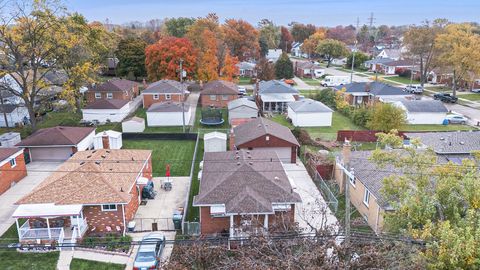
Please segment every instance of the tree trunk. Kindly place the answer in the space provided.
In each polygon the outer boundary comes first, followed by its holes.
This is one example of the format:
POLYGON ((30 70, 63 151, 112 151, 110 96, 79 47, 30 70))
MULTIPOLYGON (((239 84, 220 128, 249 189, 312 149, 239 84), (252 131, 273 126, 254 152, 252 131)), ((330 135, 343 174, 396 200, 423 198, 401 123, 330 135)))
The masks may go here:
POLYGON ((82 110, 81 112, 82 100, 82 96, 80 95, 76 95, 75 100, 76 98, 75 104, 76 102, 76 112, 79 114, 81 114, 82 110))
POLYGON ((425 68, 423 62, 423 57, 421 57, 420 60, 420 84, 422 88, 424 87, 425 79, 425 74, 424 70, 425 68))
MULTIPOLYGON (((6 127, 9 128, 8 120, 6 111, 4 109, 3 114, 3 115, 6 127)), ((2 108, 4 103, 3 100, 3 96, 1 94, 2 89, 1 91, 0 89, 0 103, 2 106, 2 108)))
POLYGON ((453 70, 452 86, 452 94, 455 98, 456 96, 456 72, 457 71, 453 70))
POLYGON ((26 101, 25 99, 25 105, 28 111, 30 119, 31 127, 32 125, 32 130, 35 131, 37 127, 37 123, 35 113, 34 106, 34 102, 26 101))

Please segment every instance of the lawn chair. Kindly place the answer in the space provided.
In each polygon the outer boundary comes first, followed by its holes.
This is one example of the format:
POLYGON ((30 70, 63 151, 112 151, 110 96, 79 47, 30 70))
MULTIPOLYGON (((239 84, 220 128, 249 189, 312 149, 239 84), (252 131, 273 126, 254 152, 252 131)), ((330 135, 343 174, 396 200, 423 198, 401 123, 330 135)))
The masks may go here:
POLYGON ((112 228, 110 226, 106 226, 106 231, 108 232, 112 232, 112 228))
POLYGON ((116 230, 117 232, 121 232, 121 227, 120 226, 116 226, 116 230))

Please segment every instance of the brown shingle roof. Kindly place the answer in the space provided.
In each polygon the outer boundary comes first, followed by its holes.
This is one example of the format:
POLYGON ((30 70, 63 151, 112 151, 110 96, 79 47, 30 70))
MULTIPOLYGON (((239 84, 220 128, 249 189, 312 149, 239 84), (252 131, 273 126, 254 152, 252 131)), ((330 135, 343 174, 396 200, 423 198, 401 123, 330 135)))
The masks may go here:
POLYGON ((104 83, 91 86, 88 90, 91 91, 106 91, 110 92, 121 91, 128 91, 130 90, 135 86, 139 84, 133 81, 122 79, 113 79, 104 83))
POLYGON ((238 89, 237 85, 231 82, 220 80, 216 80, 208 83, 203 86, 203 90, 201 92, 202 95, 238 95, 238 89))
POLYGON ((119 109, 126 105, 129 101, 128 100, 114 99, 101 99, 89 104, 84 108, 87 109, 119 109))
POLYGON ((281 163, 278 157, 274 151, 256 150, 249 151, 243 150, 238 151, 218 152, 206 152, 204 158, 204 162, 199 194, 194 199, 194 205, 205 205, 224 204, 227 213, 273 213, 272 203, 294 203, 301 202, 300 196, 294 192, 281 163))
POLYGON ((0 148, 0 161, 2 161, 6 159, 12 155, 18 152, 19 151, 21 151, 21 149, 17 148, 0 148))
POLYGON ((82 141, 86 137, 96 129, 93 127, 77 127, 59 126, 48 128, 38 130, 28 137, 20 142, 16 146, 24 147, 37 146, 62 145, 75 145, 82 141))
POLYGON ((291 143, 294 145, 300 146, 297 140, 289 128, 267 119, 261 117, 235 127, 233 130, 235 138, 235 144, 238 146, 251 141, 260 137, 267 135, 273 136, 291 143))
POLYGON ((186 91, 187 85, 173 80, 162 80, 151 83, 144 91, 143 89, 142 93, 147 94, 155 94, 159 93, 166 94, 182 94, 186 91))
POLYGON ((146 162, 151 155, 151 150, 127 150, 123 149, 117 150, 98 149, 100 150, 80 151, 76 153, 30 193, 18 201, 16 204, 25 204, 52 203, 61 205, 76 204, 97 204, 120 203, 128 203, 131 198, 130 192, 136 181, 138 176, 146 162))

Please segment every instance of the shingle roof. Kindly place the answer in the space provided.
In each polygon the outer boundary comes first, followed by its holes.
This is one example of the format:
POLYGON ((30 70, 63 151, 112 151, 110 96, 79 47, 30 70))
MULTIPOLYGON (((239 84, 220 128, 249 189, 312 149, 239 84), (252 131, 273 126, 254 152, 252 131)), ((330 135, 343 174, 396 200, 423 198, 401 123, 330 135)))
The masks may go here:
POLYGON ((397 66, 415 66, 415 63, 411 60, 405 59, 407 60, 397 60, 384 63, 382 63, 383 65, 388 66, 396 67, 397 66))
POLYGON ((351 93, 368 92, 376 96, 379 95, 404 95, 406 96, 411 95, 405 92, 400 88, 389 85, 384 83, 378 82, 356 82, 348 84, 342 86, 338 86, 335 88, 339 90, 345 88, 347 93, 351 93))
MULTIPOLYGON (((182 105, 181 103, 169 102, 162 102, 160 103, 155 103, 151 105, 147 111, 148 112, 182 112, 182 105)), ((188 112, 190 108, 191 107, 187 104, 186 104, 183 111, 188 112)))
POLYGON ((333 110, 327 106, 322 103, 321 102, 310 99, 304 99, 289 103, 288 106, 295 112, 333 112, 333 110))
POLYGON ((112 99, 101 99, 89 104, 84 108, 87 109, 119 109, 125 106, 125 105, 130 102, 128 100, 112 99))
POLYGON ((441 101, 433 100, 403 100, 400 102, 404 105, 408 112, 421 112, 442 113, 446 113, 449 111, 441 101))
POLYGON ((379 64, 386 63, 394 61, 394 59, 388 58, 374 58, 376 59, 372 59, 365 62, 367 64, 379 64))
POLYGON ((142 91, 142 93, 149 94, 159 94, 157 93, 164 94, 182 94, 187 89, 187 85, 185 84, 181 84, 180 82, 172 80, 161 80, 150 84, 146 89, 142 91))
POLYGON ((261 81, 259 84, 259 94, 278 93, 285 93, 296 94, 300 93, 296 89, 282 81, 275 80, 271 80, 269 81, 261 81))
POLYGON ((234 128, 233 130, 235 138, 235 143, 238 147, 243 144, 265 135, 273 136, 283 140, 291 143, 291 144, 299 146, 299 144, 297 140, 289 128, 267 119, 260 117, 240 125, 234 128))
POLYGON ((123 79, 113 79, 101 84, 97 84, 93 86, 89 87, 89 91, 107 91, 111 92, 120 91, 128 91, 138 84, 136 82, 123 79))
POLYGON ((78 204, 97 204, 120 203, 127 203, 131 200, 130 190, 134 185, 140 172, 151 154, 151 150, 118 150, 98 149, 100 150, 81 151, 77 152, 46 179, 35 189, 15 204, 23 204, 52 203, 59 205, 78 204))
POLYGON ((20 142, 16 146, 24 147, 39 146, 62 145, 75 145, 82 141, 86 137, 96 129, 93 127, 77 127, 59 126, 48 128, 38 130, 28 137, 20 142))
POLYGON ((245 98, 239 98, 232 101, 231 101, 227 104, 228 108, 229 111, 238 107, 244 106, 252 108, 258 110, 256 103, 245 98))
POLYGON ((403 134, 409 138, 419 138, 422 143, 427 146, 432 148, 437 154, 469 154, 473 151, 476 151, 480 150, 480 131, 469 131, 465 132, 454 131, 450 132, 439 132, 411 133, 403 134))
POLYGON ((0 161, 2 161, 6 159, 16 153, 20 151, 22 151, 22 149, 18 148, 0 148, 0 161))
POLYGON ((257 64, 253 63, 242 61, 244 62, 241 62, 236 65, 239 69, 248 70, 254 70, 256 65, 257 64))
POLYGON ((132 121, 140 123, 144 123, 145 119, 144 118, 136 117, 138 116, 134 116, 130 118, 125 120, 124 122, 132 121))
POLYGON ((194 205, 201 205, 224 204, 227 213, 273 213, 272 203, 293 203, 302 202, 298 193, 294 192, 281 163, 278 157, 274 151, 254 150, 251 151, 243 150, 238 151, 218 152, 205 152, 202 176, 199 193, 194 199, 194 205))
POLYGON ((227 81, 220 80, 217 80, 206 83, 203 87, 203 90, 201 91, 201 95, 211 95, 209 94, 216 95, 238 95, 238 89, 237 85, 231 82, 227 81))
POLYGON ((323 68, 320 65, 314 62, 310 61, 305 61, 303 62, 297 62, 297 67, 303 69, 318 69, 323 68))
MULTIPOLYGON (((10 104, 0 104, 0 113, 12 113, 17 107, 16 105, 10 104)), ((3 117, 2 115, 1 117, 3 117)))

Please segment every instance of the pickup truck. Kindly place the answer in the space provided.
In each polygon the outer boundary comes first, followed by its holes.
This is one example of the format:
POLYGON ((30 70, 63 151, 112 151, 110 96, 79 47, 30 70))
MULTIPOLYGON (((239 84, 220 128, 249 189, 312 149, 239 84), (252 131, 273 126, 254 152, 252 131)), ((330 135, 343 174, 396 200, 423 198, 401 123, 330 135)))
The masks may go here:
POLYGON ((436 93, 438 94, 434 94, 434 96, 433 96, 435 100, 439 100, 443 102, 450 103, 456 103, 458 100, 458 98, 449 94, 441 93, 436 93))

